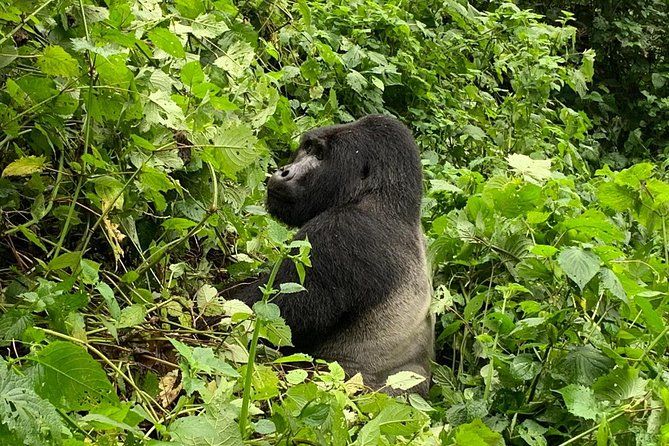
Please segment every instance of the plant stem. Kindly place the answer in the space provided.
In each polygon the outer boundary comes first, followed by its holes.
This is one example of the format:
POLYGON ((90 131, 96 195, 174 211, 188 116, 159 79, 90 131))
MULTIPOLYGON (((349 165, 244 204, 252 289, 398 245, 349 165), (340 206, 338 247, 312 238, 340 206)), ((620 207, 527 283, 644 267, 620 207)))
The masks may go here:
MULTIPOLYGON (((247 426, 253 371, 260 329, 262 326, 262 321, 256 317, 251 343, 249 349, 249 356, 244 381, 242 403, 239 420, 239 426, 242 437, 246 437, 247 426)), ((273 285, 280 266, 285 257, 282 255, 274 264, 263 293, 262 301, 266 302, 272 292, 273 285)))

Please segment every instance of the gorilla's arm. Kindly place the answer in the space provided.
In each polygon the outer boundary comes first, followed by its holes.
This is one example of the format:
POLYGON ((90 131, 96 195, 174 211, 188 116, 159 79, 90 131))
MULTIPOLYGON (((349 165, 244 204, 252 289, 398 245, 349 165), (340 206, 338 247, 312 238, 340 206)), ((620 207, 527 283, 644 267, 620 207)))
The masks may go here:
MULTIPOLYGON (((389 240, 393 240, 392 232, 393 228, 371 215, 350 208, 342 212, 328 211, 309 221, 296 235, 296 240, 308 237, 312 245, 311 257, 312 267, 307 270, 304 286, 307 291, 277 296, 271 301, 279 306, 282 316, 291 328, 295 347, 308 346, 311 342, 322 341, 322 337, 333 332, 333 328, 344 324, 362 310, 383 300, 397 283, 401 273, 401 262, 388 255, 389 240)), ((255 282, 235 288, 226 297, 239 299, 251 306, 262 297, 259 287, 267 283, 269 276, 265 275, 255 282)), ((274 285, 289 282, 300 282, 292 260, 288 259, 283 261, 277 273, 274 285)))

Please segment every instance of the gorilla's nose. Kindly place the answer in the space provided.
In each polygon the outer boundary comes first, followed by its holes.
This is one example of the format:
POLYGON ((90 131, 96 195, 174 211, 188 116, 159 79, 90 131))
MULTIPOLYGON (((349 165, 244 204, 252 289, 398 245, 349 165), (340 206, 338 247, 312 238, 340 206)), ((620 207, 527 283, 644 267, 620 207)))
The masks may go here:
POLYGON ((294 170, 290 169, 290 167, 289 166, 285 166, 276 171, 274 175, 275 179, 281 181, 290 181, 294 176, 294 170))

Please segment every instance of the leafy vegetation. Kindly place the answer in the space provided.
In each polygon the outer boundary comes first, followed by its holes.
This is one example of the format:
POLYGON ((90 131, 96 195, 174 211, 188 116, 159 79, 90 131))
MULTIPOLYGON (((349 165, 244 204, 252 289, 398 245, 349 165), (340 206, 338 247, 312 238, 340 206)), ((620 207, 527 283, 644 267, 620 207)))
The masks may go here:
MULTIPOLYGON (((606 2, 594 9, 589 2, 512 3, 417 0, 294 1, 159 0, 10 0, 0 4, 0 343, 0 444, 63 445, 338 445, 443 444, 468 445, 669 444, 669 191, 667 123, 669 81, 666 1, 606 2), (265 175, 289 156, 302 132, 315 126, 348 121, 368 113, 392 113, 411 126, 422 150, 426 191, 422 216, 434 273, 437 353, 430 398, 396 397, 367 392, 358 376, 346 377, 341 367, 299 353, 281 357, 274 347, 290 345, 290 332, 270 298, 299 290, 300 284, 268 284, 264 301, 250 308, 238 301, 223 301, 219 292, 291 255, 301 271, 309 267, 309 244, 290 244, 291 232, 268 217, 263 207, 265 175)), ((400 374, 389 378, 388 387, 408 389, 418 378, 400 374)))

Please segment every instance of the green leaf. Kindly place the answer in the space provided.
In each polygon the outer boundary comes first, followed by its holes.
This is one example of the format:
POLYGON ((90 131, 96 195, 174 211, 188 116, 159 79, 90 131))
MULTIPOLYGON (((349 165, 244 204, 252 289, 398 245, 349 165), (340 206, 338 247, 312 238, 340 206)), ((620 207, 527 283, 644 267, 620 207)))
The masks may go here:
POLYGON ((292 370, 288 372, 285 376, 285 380, 289 383, 294 385, 299 384, 305 381, 308 376, 308 374, 305 370, 301 369, 295 369, 297 370, 292 370))
POLYGON ((186 119, 182 109, 170 96, 168 92, 161 90, 152 92, 149 96, 149 101, 145 103, 144 114, 147 123, 152 124, 158 124, 176 130, 185 130, 186 128, 184 123, 186 119))
POLYGON ((617 403, 634 398, 640 398, 644 396, 649 389, 646 388, 648 381, 639 377, 639 370, 629 367, 619 367, 612 371, 608 374, 599 378, 593 385, 593 390, 598 398, 615 403, 617 403))
POLYGON ((255 58, 255 53, 253 47, 248 43, 244 41, 236 41, 231 45, 223 55, 215 60, 213 64, 222 69, 229 75, 234 78, 239 78, 247 74, 248 70, 255 58))
POLYGON ((218 171, 224 173, 227 177, 235 178, 236 173, 254 162, 261 155, 254 147, 257 141, 250 126, 237 122, 228 121, 224 126, 211 128, 205 132, 195 135, 196 142, 202 146, 202 159, 210 164, 218 171))
POLYGON ((468 136, 477 141, 481 141, 485 140, 487 136, 485 132, 479 127, 475 125, 468 124, 462 127, 462 131, 463 137, 460 137, 461 141, 464 137, 468 136))
POLYGON ((180 417, 170 424, 168 432, 173 443, 183 446, 243 446, 241 435, 237 424, 232 416, 225 412, 215 412, 217 416, 209 415, 203 415, 180 417))
POLYGON ((457 429, 455 437, 455 445, 460 446, 502 446, 505 444, 502 436, 498 433, 493 431, 479 419, 477 419, 470 423, 460 425, 457 429))
POLYGON ((177 58, 183 58, 186 54, 178 37, 165 28, 156 28, 148 32, 148 36, 155 46, 170 55, 177 58))
POLYGON ((386 381, 386 386, 387 386, 393 389, 407 390, 425 381, 426 378, 414 372, 408 371, 401 371, 389 376, 386 381))
POLYGON ((31 369, 34 374, 36 391, 43 397, 67 411, 89 410, 103 403, 118 404, 118 398, 103 369, 83 348, 69 342, 55 341, 50 344, 29 358, 37 364, 31 369))
POLYGON ((589 420, 597 420, 603 413, 603 409, 600 404, 595 398, 593 390, 581 385, 572 384, 557 391, 562 395, 569 412, 576 416, 589 420))
POLYGON ((595 254, 576 247, 569 247, 562 250, 557 259, 559 265, 571 280, 573 280, 582 290, 598 272, 600 267, 600 258, 595 254))
POLYGON ((608 268, 602 268, 599 273, 600 279, 600 289, 604 289, 609 291, 612 295, 624 302, 629 303, 626 293, 622 284, 614 272, 608 268))
POLYGON ((565 230, 575 229, 584 235, 590 238, 597 238, 606 243, 610 243, 616 241, 621 241, 625 238, 623 232, 614 224, 609 220, 607 216, 600 211, 593 209, 589 209, 581 215, 577 217, 565 220, 562 224, 565 230))
POLYGON ((71 252, 62 254, 55 258, 50 261, 48 265, 49 270, 56 270, 69 268, 74 270, 75 268, 79 266, 81 258, 81 251, 73 251, 71 252))
POLYGON ((280 284, 280 292, 284 294, 290 294, 305 291, 307 290, 301 285, 297 283, 291 282, 286 282, 288 283, 284 283, 280 284))
POLYGON ((133 327, 139 325, 143 323, 147 314, 144 305, 140 304, 134 304, 130 306, 122 309, 120 315, 119 319, 116 325, 116 328, 126 328, 133 327))
POLYGON ((641 308, 643 316, 647 326, 651 331, 657 335, 664 331, 665 325, 662 318, 655 310, 652 305, 648 300, 641 296, 638 295, 634 297, 634 301, 637 306, 641 308))
POLYGON ((570 383, 581 384, 587 386, 591 385, 596 379, 605 374, 613 367, 614 363, 611 359, 607 357, 594 347, 590 345, 584 345, 582 346, 573 346, 569 348, 569 351, 565 357, 560 370, 565 373, 570 383))
POLYGON ((14 435, 17 441, 2 444, 20 444, 30 446, 54 445, 61 444, 61 434, 66 429, 61 418, 56 409, 51 403, 36 394, 29 379, 13 372, 5 361, 0 358, 0 418, 2 425, 0 432, 6 429, 14 435))
POLYGON ((193 370, 197 372, 201 372, 209 374, 218 374, 229 377, 240 377, 239 373, 229 364, 224 360, 216 355, 214 351, 211 347, 191 347, 175 339, 169 339, 172 344, 177 350, 181 356, 185 359, 193 370))
POLYGON ((68 53, 60 46, 48 46, 38 58, 37 63, 38 67, 47 75, 67 77, 75 77, 79 75, 79 66, 77 60, 68 53))
POLYGON ((43 156, 31 156, 33 155, 21 158, 10 163, 5 167, 2 173, 2 177, 17 176, 27 176, 37 172, 42 172, 46 164, 46 158, 43 156))
POLYGON ((183 83, 190 88, 198 84, 203 82, 205 79, 204 73, 201 66, 199 61, 193 61, 186 64, 181 68, 180 73, 180 77, 183 83))
POLYGON ((511 168, 519 175, 523 177, 526 181, 539 184, 544 182, 552 177, 551 166, 551 160, 536 160, 521 154, 511 154, 507 156, 507 161, 511 168))
POLYGON ((597 197, 601 205, 608 208, 618 211, 628 211, 633 209, 637 198, 637 194, 628 188, 617 184, 613 182, 606 182, 600 184, 597 191, 597 197))
POLYGON ((364 76, 360 73, 354 70, 352 70, 346 77, 346 82, 355 92, 359 94, 363 94, 364 90, 365 90, 368 84, 364 76))

